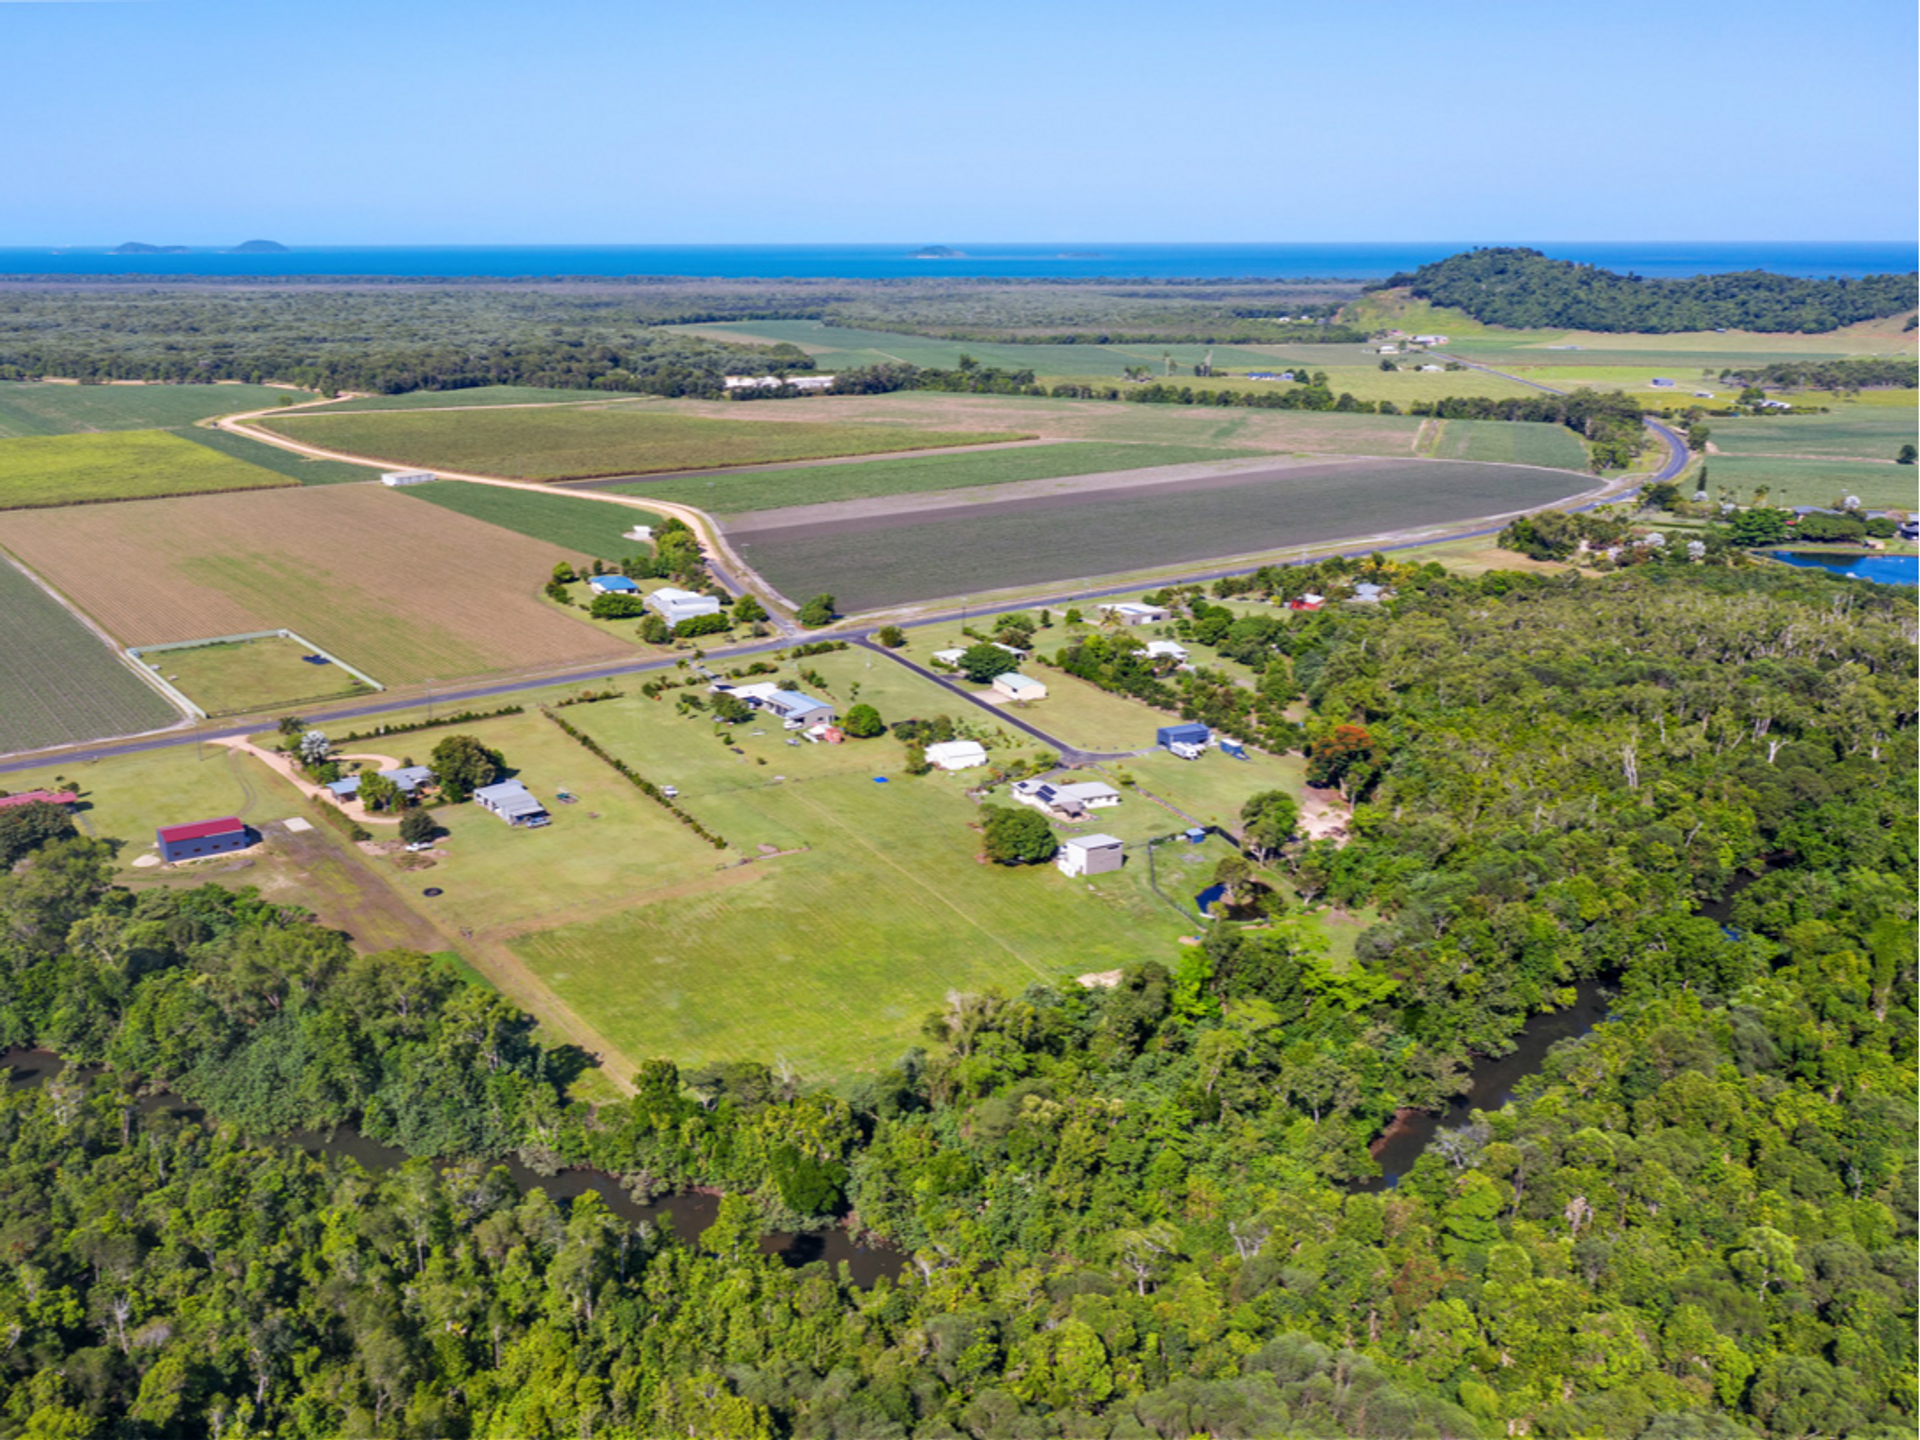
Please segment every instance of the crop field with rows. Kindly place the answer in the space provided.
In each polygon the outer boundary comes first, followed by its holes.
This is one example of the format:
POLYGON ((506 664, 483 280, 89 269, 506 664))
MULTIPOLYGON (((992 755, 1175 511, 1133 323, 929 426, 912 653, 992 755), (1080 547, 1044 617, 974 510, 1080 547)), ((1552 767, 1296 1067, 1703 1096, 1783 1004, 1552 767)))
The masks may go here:
POLYGON ((711 418, 631 406, 491 408, 273 417, 262 423, 276 433, 338 453, 369 456, 403 465, 516 479, 541 480, 665 472, 947 447, 1030 437, 1025 433, 974 433, 792 418, 801 407, 814 417, 826 412, 806 402, 761 402, 759 410, 777 410, 783 418, 770 420, 711 418))
POLYGON ((0 559, 0 754, 158 728, 180 718, 172 706, 121 662, 97 636, 11 564, 0 559))

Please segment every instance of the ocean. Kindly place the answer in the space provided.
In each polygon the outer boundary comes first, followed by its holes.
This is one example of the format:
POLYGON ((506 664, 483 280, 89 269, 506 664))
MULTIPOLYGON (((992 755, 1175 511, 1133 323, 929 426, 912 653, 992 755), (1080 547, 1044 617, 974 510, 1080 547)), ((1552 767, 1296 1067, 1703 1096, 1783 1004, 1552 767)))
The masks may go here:
POLYGON ((1755 269, 1817 277, 1911 272, 1917 267, 1913 243, 1459 242, 1357 244, 1111 244, 953 243, 960 255, 935 259, 915 258, 922 244, 634 246, 295 246, 286 254, 230 254, 209 246, 181 254, 121 256, 104 247, 0 248, 0 276, 78 275, 271 277, 326 276, 495 277, 681 276, 727 278, 895 278, 936 276, 1028 278, 1272 278, 1377 279, 1486 243, 1525 243, 1551 256, 1654 278, 1755 269))

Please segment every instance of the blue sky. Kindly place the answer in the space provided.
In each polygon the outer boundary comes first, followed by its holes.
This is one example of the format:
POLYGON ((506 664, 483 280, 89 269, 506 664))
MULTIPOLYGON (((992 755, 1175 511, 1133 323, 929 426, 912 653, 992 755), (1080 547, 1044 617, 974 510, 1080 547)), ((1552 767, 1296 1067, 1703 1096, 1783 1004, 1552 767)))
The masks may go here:
POLYGON ((0 244, 225 243, 260 235, 297 243, 667 243, 979 240, 1377 240, 1509 235, 1569 239, 1888 240, 1917 232, 1913 0, 1864 0, 1839 6, 1509 3, 1231 3, 1188 7, 1132 0, 923 3, 731 0, 698 6, 635 0, 387 0, 278 5, 221 0, 0 0, 10 123, 0 147, 0 244))

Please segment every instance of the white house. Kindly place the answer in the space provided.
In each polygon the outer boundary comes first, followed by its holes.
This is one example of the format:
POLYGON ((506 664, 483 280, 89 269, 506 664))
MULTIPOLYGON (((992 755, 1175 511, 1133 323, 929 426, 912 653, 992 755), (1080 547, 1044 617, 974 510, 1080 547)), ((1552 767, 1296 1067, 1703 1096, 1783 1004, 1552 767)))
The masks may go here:
POLYGON ((1168 640, 1155 640, 1147 643, 1144 647, 1134 652, 1151 660, 1168 659, 1184 662, 1189 658, 1189 652, 1185 647, 1177 642, 1168 640))
POLYGON ((1449 337, 1437 334, 1425 334, 1412 337, 1414 343, 1429 346, 1443 346, 1447 344, 1449 337))
POLYGON ((1445 367, 1439 364, 1427 363, 1418 367, 1420 372, 1443 372, 1445 367))
POLYGON ((653 538, 653 528, 648 525, 641 525, 637 524, 623 534, 621 538, 650 543, 653 538))
POLYGON ((380 477, 381 483, 388 487, 400 487, 433 482, 437 478, 434 472, 422 470, 383 472, 380 477))
POLYGON ((1097 608, 1103 613, 1110 614, 1126 625, 1135 625, 1163 622, 1169 618, 1169 611, 1163 607, 1134 602, 1100 604, 1097 608))
POLYGON ((1057 868, 1064 874, 1070 877, 1107 873, 1121 869, 1123 864, 1123 843, 1119 838, 1104 834, 1091 834, 1066 838, 1062 843, 1056 859, 1057 868))
POLYGON ((721 602, 715 597, 672 587, 662 587, 646 597, 646 604, 655 610, 672 626, 686 619, 719 613, 722 608, 721 602))
POLYGON ((983 766, 988 762, 985 748, 977 742, 968 740, 957 740, 927 745, 925 752, 927 760, 937 768, 947 771, 956 771, 983 766))
POLYGON ((937 651, 931 653, 930 658, 934 662, 951 667, 957 666, 964 653, 964 648, 950 648, 937 651))
POLYGON ((825 723, 830 725, 837 717, 834 707, 828 702, 797 692, 782 690, 777 690, 757 701, 757 708, 783 721, 786 727, 790 729, 825 723))
POLYGON ((1094 782, 1066 784, 1040 779, 1017 781, 1011 788, 1012 798, 1057 819, 1068 820, 1083 820, 1089 810, 1117 806, 1121 801, 1120 792, 1104 783, 1094 782))
POLYGON ((1358 582, 1353 585, 1353 600, 1362 603, 1379 603, 1392 594, 1388 588, 1380 585, 1366 582, 1358 582))
POLYGON ((996 677, 991 685, 995 691, 1012 701, 1032 701, 1046 698, 1048 691, 1044 683, 1016 672, 1011 672, 996 677))
POLYGON ((770 375, 748 377, 730 376, 725 378, 725 386, 728 390, 747 389, 774 389, 784 386, 800 391, 818 391, 830 389, 835 381, 835 375, 793 375, 784 378, 770 375))

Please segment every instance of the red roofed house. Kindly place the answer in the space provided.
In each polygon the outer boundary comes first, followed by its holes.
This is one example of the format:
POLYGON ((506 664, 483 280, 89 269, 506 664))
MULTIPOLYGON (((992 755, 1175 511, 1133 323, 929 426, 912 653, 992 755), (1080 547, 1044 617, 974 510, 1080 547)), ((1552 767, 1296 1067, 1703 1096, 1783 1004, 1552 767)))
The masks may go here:
POLYGON ((77 792, 51 792, 43 790, 36 790, 13 795, 0 796, 0 809, 32 803, 47 803, 59 805, 70 805, 76 803, 79 798, 77 792))
POLYGON ((251 843, 248 828, 239 818, 228 817, 220 819, 158 828, 157 837, 162 860, 169 863, 242 849, 251 843))

